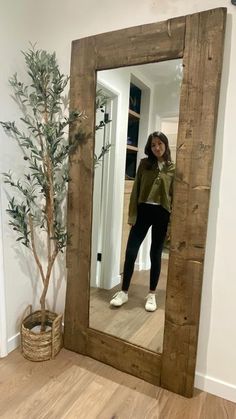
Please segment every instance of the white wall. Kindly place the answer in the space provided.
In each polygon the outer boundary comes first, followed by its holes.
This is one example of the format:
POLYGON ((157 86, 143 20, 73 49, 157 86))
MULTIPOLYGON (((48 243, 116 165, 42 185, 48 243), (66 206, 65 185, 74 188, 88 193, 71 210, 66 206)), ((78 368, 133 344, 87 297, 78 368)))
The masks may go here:
MULTIPOLYGON (((236 106, 236 9, 229 0, 197 0, 186 2, 186 0, 147 0, 143 2, 135 0, 114 2, 107 0, 100 2, 93 0, 70 0, 66 2, 55 0, 35 2, 31 0, 7 1, 1 0, 0 29, 0 47, 1 61, 0 84, 1 97, 0 120, 13 119, 16 115, 16 109, 9 97, 7 77, 17 70, 20 74, 22 70, 22 58, 19 51, 26 48, 29 40, 33 42, 38 41, 38 47, 56 51, 63 72, 69 73, 70 49, 71 40, 98 33, 151 22, 163 20, 173 17, 216 7, 227 6, 229 15, 227 28, 223 75, 221 92, 214 167, 210 207, 204 277, 197 363, 196 386, 236 401, 236 363, 235 358, 236 336, 235 327, 236 309, 235 298, 236 292, 235 269, 235 237, 236 189, 232 181, 236 178, 235 156, 236 152, 236 130, 234 114, 236 106)), ((2 201, 1 206, 3 222, 4 255, 7 315, 7 334, 9 339, 17 333, 19 316, 25 304, 31 301, 32 287, 27 277, 26 266, 14 250, 14 240, 9 233, 5 211, 6 201, 2 190, 2 201)), ((1 133, 1 171, 6 168, 8 161, 19 163, 18 156, 13 144, 1 133)))
POLYGON ((130 77, 130 73, 128 69, 124 69, 104 71, 98 72, 98 81, 112 91, 117 94, 118 99, 117 108, 117 118, 112 115, 112 124, 116 124, 116 129, 112 136, 111 141, 112 146, 109 153, 112 160, 110 167, 110 173, 109 192, 109 197, 108 216, 105 223, 111 223, 107 230, 107 234, 103 234, 106 238, 106 243, 104 243, 103 256, 103 260, 109 260, 109 264, 102 264, 102 284, 105 289, 110 289, 120 283, 120 251, 121 247, 122 217, 121 217, 123 205, 125 162, 126 146, 128 119, 129 93, 130 77))
POLYGON ((165 133, 166 134, 169 141, 169 145, 171 153, 171 157, 174 162, 176 162, 176 155, 177 141, 178 129, 179 121, 179 117, 167 117, 161 119, 161 131, 165 133))

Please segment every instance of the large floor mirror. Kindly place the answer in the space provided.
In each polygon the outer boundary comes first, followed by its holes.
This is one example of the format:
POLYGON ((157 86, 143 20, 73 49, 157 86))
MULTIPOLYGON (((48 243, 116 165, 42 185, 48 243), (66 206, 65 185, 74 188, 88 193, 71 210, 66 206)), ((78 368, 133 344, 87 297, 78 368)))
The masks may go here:
POLYGON ((65 315, 65 347, 72 350, 92 357, 145 380, 191 398, 193 392, 204 256, 216 126, 226 17, 226 9, 219 8, 160 22, 107 33, 73 41, 72 46, 70 108, 85 111, 87 117, 82 125, 70 127, 70 141, 76 145, 70 159, 70 176, 68 200, 68 227, 70 238, 67 255, 68 278, 65 315), (120 308, 113 307, 109 303, 112 297, 120 288, 123 273, 124 255, 129 229, 127 222, 127 214, 131 190, 139 163, 144 156, 144 149, 149 133, 162 130, 168 138, 173 162, 175 162, 174 189, 171 217, 162 254, 161 272, 157 289, 157 310, 149 312, 144 309, 144 300, 148 291, 150 234, 148 233, 138 253, 129 293, 129 301, 120 308), (98 156, 104 148, 108 150, 95 165, 94 155, 98 156), (98 95, 103 99, 98 107, 98 95))

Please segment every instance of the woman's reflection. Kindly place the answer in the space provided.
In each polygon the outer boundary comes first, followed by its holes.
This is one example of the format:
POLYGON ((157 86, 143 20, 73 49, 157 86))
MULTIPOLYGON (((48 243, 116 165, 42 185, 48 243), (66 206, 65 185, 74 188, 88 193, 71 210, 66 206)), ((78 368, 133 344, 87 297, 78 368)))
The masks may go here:
POLYGON ((165 241, 171 209, 173 186, 173 181, 175 166, 171 159, 171 154, 167 137, 162 132, 158 131, 149 135, 144 151, 147 157, 141 160, 138 168, 131 195, 129 209, 129 217, 128 222, 131 226, 126 251, 123 275, 122 289, 115 294, 110 302, 110 306, 119 307, 128 301, 128 292, 136 258, 140 247, 150 227, 152 227, 151 234, 151 238, 150 259, 151 263, 149 292, 146 298, 145 310, 152 312, 157 309, 156 296, 156 291, 161 269, 161 258, 163 247, 165 241))

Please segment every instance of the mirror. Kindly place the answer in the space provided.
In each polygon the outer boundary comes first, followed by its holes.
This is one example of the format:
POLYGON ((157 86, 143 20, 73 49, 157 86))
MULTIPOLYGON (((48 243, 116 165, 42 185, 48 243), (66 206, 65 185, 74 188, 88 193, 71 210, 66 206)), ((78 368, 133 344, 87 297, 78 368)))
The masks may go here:
POLYGON ((135 265, 135 269, 131 283, 129 294, 129 303, 118 309, 108 303, 120 289, 123 273, 126 244, 130 229, 127 212, 132 188, 137 168, 141 159, 145 157, 144 150, 150 132, 161 131, 168 137, 172 161, 176 161, 176 146, 178 127, 180 91, 183 72, 182 59, 168 61, 101 71, 97 72, 97 88, 98 96, 105 100, 105 104, 98 108, 96 114, 96 126, 101 127, 95 131, 95 155, 100 155, 102 148, 111 143, 111 149, 104 156, 96 166, 94 174, 92 234, 92 252, 91 261, 89 327, 112 335, 155 352, 162 352, 164 329, 166 287, 168 266, 170 226, 169 225, 161 260, 162 267, 157 288, 157 300, 158 308, 155 312, 145 311, 145 299, 149 288, 150 264, 149 251, 151 243, 151 233, 150 229, 140 249, 135 265), (112 206, 116 210, 111 212, 112 206))
MULTIPOLYGON (((74 152, 70 157, 70 178, 68 196, 68 231, 70 239, 67 249, 67 267, 68 271, 66 296, 64 344, 66 348, 91 357, 156 385, 161 386, 184 396, 191 397, 193 393, 202 282, 213 157, 222 62, 226 15, 226 8, 218 8, 164 21, 111 32, 73 41, 72 46, 70 100, 71 109, 85 110, 87 117, 82 126, 75 124, 70 127, 70 141, 75 144, 74 152), (93 194, 94 178, 94 154, 96 115, 95 108, 97 74, 101 71, 167 61, 182 59, 184 71, 180 95, 180 101, 174 193, 171 222, 171 234, 165 304, 165 321, 162 354, 94 328, 89 323, 90 279, 91 275, 93 194)), ((109 182, 116 187, 114 193, 120 196, 124 188, 109 174, 109 182)), ((117 142, 117 147, 125 147, 127 133, 125 132, 122 144, 117 142)), ((124 165, 124 149, 118 154, 124 165)), ((109 210, 112 214, 116 213, 117 208, 112 205, 109 210)), ((106 219, 106 227, 112 234, 112 227, 106 219)), ((110 250, 111 242, 105 246, 106 251, 110 250)), ((112 246, 116 246, 115 239, 112 246)))

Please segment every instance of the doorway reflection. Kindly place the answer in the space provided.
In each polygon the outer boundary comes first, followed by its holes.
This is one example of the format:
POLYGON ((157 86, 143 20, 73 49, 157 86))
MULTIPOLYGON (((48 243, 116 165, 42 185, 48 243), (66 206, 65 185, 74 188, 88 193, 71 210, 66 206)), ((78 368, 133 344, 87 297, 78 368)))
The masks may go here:
POLYGON ((144 310, 146 296, 149 288, 149 276, 150 262, 149 258, 150 240, 149 232, 141 247, 135 263, 135 269, 129 290, 129 301, 118 309, 109 305, 111 299, 121 286, 126 245, 130 227, 127 222, 129 201, 134 179, 139 162, 144 156, 144 149, 149 133, 156 131, 163 131, 168 138, 173 162, 175 162, 179 107, 179 99, 182 77, 182 60, 171 60, 173 61, 97 72, 98 89, 107 97, 103 108, 97 111, 96 126, 105 119, 111 121, 96 131, 95 146, 96 155, 105 146, 110 143, 111 147, 95 170, 94 183, 93 209, 92 252, 90 290, 89 327, 117 337, 156 352, 162 352, 164 328, 166 284, 167 278, 169 246, 169 227, 162 256, 162 267, 157 289, 157 310, 153 312, 148 312, 144 310))

